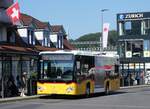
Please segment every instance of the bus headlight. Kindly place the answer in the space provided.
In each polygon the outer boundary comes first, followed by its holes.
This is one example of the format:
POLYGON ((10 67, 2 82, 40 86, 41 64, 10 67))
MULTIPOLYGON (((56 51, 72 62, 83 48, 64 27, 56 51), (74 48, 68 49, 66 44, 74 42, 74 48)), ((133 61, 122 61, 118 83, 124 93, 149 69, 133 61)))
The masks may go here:
POLYGON ((74 89, 74 88, 70 86, 70 87, 67 88, 66 91, 68 93, 72 92, 74 89))
POLYGON ((39 86, 37 88, 38 91, 43 91, 45 89, 43 87, 39 86))

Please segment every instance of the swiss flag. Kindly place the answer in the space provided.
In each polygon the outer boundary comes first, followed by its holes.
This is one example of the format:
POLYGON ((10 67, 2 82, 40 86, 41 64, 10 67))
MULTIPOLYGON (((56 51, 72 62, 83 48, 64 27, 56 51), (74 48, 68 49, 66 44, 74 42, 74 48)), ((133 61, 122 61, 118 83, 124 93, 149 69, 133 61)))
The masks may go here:
POLYGON ((17 24, 19 22, 20 18, 20 10, 18 2, 15 3, 9 7, 6 11, 7 14, 10 18, 13 24, 17 24))

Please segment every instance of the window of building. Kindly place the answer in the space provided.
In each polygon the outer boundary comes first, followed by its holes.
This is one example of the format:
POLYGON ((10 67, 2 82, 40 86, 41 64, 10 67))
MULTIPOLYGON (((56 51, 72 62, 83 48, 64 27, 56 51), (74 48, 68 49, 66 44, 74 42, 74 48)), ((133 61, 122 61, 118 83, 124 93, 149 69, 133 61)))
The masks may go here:
POLYGON ((42 42, 42 46, 45 46, 45 38, 43 38, 42 42))
POLYGON ((49 45, 48 44, 48 40, 46 35, 45 37, 45 46, 49 45))
POLYGON ((8 30, 7 31, 7 42, 15 43, 15 35, 12 31, 8 30))
POLYGON ((141 21, 139 20, 134 20, 136 21, 132 21, 132 35, 140 35, 141 33, 141 21))
POLYGON ((135 57, 139 57, 143 56, 143 41, 133 41, 132 44, 132 56, 135 57))
POLYGON ((34 31, 32 29, 31 34, 32 39, 31 37, 32 43, 34 46, 35 44, 35 40, 34 31))
POLYGON ((150 40, 144 40, 144 51, 146 51, 150 50, 150 40))
POLYGON ((7 32, 5 27, 0 27, 0 42, 6 42, 7 40, 7 32))
POLYGON ((131 41, 127 41, 127 51, 131 51, 132 49, 132 42, 131 41))
POLYGON ((119 22, 118 26, 119 24, 119 29, 118 27, 119 31, 119 35, 141 35, 141 30, 142 32, 141 26, 142 28, 141 20, 135 20, 131 21, 127 21, 123 22, 124 21, 120 22, 119 22))
POLYGON ((34 31, 29 29, 27 30, 28 40, 28 44, 34 45, 35 43, 34 31))
POLYGON ((132 29, 131 25, 131 21, 127 21, 126 23, 125 21, 125 30, 128 31, 132 29))
POLYGON ((146 20, 145 19, 144 24, 143 26, 145 27, 143 27, 145 31, 145 35, 149 35, 150 33, 150 20, 146 20))
POLYGON ((119 56, 121 57, 124 57, 125 55, 125 43, 123 42, 119 42, 119 50, 118 48, 119 52, 119 56))
POLYGON ((44 36, 43 41, 43 45, 48 47, 50 42, 49 37, 49 32, 47 31, 43 31, 43 36, 44 34, 43 38, 44 36))

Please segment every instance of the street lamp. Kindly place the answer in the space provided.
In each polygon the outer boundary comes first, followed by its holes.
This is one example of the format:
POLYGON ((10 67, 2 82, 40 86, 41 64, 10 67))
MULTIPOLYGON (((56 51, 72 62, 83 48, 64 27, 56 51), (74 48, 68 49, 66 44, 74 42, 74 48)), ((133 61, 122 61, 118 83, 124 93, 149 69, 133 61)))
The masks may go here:
POLYGON ((103 35, 102 37, 103 33, 103 14, 104 12, 110 10, 108 9, 102 9, 101 12, 101 31, 102 29, 101 34, 100 43, 101 41, 100 46, 101 49, 99 50, 103 51, 103 35))

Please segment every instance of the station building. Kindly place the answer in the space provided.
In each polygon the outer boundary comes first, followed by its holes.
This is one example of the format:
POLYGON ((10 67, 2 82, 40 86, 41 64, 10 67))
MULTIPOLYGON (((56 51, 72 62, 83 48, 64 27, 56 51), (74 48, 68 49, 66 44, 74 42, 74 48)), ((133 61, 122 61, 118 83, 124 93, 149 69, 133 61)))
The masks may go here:
MULTIPOLYGON (((17 96, 18 95, 16 90, 17 82, 17 77, 21 78, 22 75, 25 71, 27 74, 27 79, 31 79, 33 74, 37 73, 38 67, 39 52, 44 51, 54 51, 60 49, 75 49, 68 41, 66 37, 67 37, 66 33, 62 25, 60 26, 58 25, 54 27, 51 26, 49 22, 44 22, 37 19, 29 15, 21 13, 20 18, 20 25, 13 25, 9 17, 6 13, 6 9, 11 6, 14 2, 13 0, 0 0, 0 98, 7 97, 17 96), (57 34, 55 36, 59 38, 52 37, 56 39, 57 39, 55 43, 51 39, 51 34, 55 34, 53 33, 57 34), (54 29, 57 28, 59 29, 54 29)), ((32 87, 31 85, 30 88, 32 87)))
POLYGON ((150 12, 136 12, 134 13, 121 13, 117 14, 117 24, 118 40, 118 54, 120 55, 120 59, 122 78, 122 85, 136 85, 145 84, 145 78, 147 74, 147 73, 150 69, 150 12))

